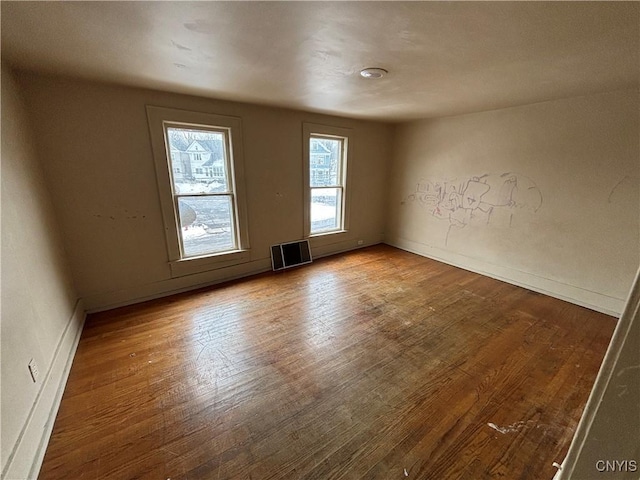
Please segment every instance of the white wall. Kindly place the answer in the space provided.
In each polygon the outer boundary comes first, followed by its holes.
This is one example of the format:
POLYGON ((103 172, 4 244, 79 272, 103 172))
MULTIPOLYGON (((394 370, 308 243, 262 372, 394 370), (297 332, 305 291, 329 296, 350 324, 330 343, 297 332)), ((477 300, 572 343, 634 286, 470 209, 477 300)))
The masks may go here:
POLYGON ((269 245, 303 238, 302 123, 307 122, 351 128, 349 168, 351 192, 350 233, 343 242, 315 248, 314 255, 327 254, 355 248, 359 239, 366 244, 380 243, 383 232, 387 165, 391 149, 392 127, 382 124, 167 93, 25 74, 19 78, 25 90, 39 151, 46 152, 47 159, 43 166, 56 210, 59 216, 75 282, 88 310, 101 309, 199 285, 270 269, 269 245), (244 164, 251 249, 251 261, 242 265, 171 279, 149 135, 145 104, 240 117, 242 121, 244 145, 244 164))
POLYGON ((3 478, 27 478, 31 469, 37 471, 52 424, 51 412, 55 412, 82 325, 84 314, 73 285, 50 196, 33 146, 34 140, 24 109, 20 91, 11 72, 2 66, 1 198, 2 229, 1 234, 2 281, 1 286, 1 461, 3 478), (28 368, 31 359, 35 360, 40 372, 36 383, 32 382, 28 368))
POLYGON ((639 222, 640 218, 639 106, 637 90, 626 90, 596 95, 571 98, 481 113, 401 124, 397 126, 385 241, 393 245, 619 316, 639 262, 640 248, 639 222), (438 185, 457 189, 460 195, 437 195, 438 185), (479 177, 477 183, 471 182, 469 202, 463 192, 472 177, 479 177), (460 202, 452 215, 449 200, 460 202), (518 188, 511 191, 508 179, 516 182, 518 188))

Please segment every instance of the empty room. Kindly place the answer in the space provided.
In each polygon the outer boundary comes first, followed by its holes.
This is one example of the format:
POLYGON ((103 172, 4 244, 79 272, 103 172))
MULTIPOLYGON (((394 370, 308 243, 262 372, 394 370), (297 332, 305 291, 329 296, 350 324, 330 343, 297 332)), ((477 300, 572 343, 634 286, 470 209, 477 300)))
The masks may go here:
POLYGON ((1 1, 1 472, 4 479, 418 479, 637 480, 640 470, 640 98, 640 4, 633 2, 64 2, 1 1))

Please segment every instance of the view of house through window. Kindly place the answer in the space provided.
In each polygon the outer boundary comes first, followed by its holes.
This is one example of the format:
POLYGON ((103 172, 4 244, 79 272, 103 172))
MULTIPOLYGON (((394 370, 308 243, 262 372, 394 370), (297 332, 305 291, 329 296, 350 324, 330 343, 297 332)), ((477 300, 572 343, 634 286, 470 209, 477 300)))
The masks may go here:
POLYGON ((344 229, 343 213, 344 209, 344 157, 346 153, 346 138, 329 136, 311 135, 309 147, 309 167, 311 195, 310 216, 310 234, 327 233, 344 229))
POLYGON ((167 127, 166 132, 170 161, 174 206, 178 217, 182 258, 186 258, 236 250, 237 242, 234 196, 228 149, 228 130, 201 130, 189 128, 167 127))

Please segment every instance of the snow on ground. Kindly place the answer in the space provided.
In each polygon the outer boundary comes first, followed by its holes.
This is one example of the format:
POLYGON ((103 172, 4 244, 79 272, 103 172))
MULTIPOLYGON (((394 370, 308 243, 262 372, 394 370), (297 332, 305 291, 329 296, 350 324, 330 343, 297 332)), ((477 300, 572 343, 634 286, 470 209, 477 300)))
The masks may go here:
MULTIPOLYGON (((228 229, 220 228, 212 228, 197 222, 189 226, 182 228, 182 236, 185 247, 190 251, 190 254, 199 253, 206 253, 211 250, 212 246, 211 242, 227 244, 231 241, 228 229)), ((311 217, 314 224, 329 220, 335 219, 336 211, 335 207, 317 203, 312 203, 311 208, 311 217)))
POLYGON ((176 183, 175 187, 176 193, 183 194, 212 193, 220 190, 225 185, 217 182, 213 182, 211 183, 176 183))
POLYGON ((313 221, 319 221, 324 220, 331 219, 335 218, 336 214, 336 210, 335 206, 328 206, 323 204, 317 203, 311 203, 311 217, 313 221))
POLYGON ((190 225, 192 226, 182 228, 182 234, 183 240, 187 241, 192 239, 199 238, 208 234, 203 225, 190 225))

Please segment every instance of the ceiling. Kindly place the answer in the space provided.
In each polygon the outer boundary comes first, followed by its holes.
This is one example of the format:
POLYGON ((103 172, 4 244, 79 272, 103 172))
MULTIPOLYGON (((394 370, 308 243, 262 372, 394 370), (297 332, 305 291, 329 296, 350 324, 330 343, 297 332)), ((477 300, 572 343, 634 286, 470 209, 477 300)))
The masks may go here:
POLYGON ((19 69, 77 77, 188 94, 387 121, 399 121, 474 112, 639 86, 640 3, 632 2, 254 2, 1 2, 2 59, 19 69), (357 74, 365 67, 383 67, 390 73, 379 80, 367 80, 357 74))

